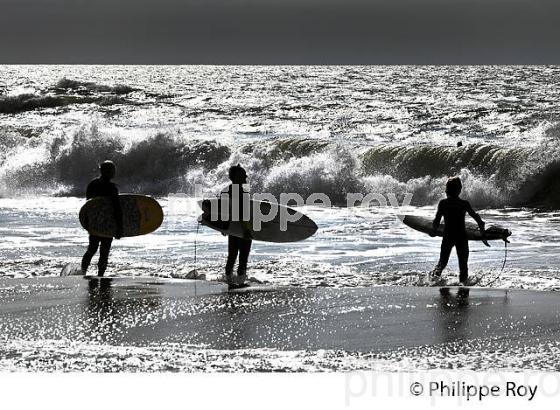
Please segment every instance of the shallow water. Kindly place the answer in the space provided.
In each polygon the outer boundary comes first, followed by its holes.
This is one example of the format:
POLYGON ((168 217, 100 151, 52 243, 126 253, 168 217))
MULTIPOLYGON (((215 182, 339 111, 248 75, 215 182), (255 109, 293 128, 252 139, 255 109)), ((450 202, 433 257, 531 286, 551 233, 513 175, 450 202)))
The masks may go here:
MULTIPOLYGON (((434 211, 432 207, 395 209, 383 208, 338 208, 304 207, 302 211, 318 222, 319 230, 314 236, 302 242, 283 244, 254 242, 249 265, 249 276, 266 283, 298 286, 369 286, 389 284, 411 286, 424 284, 426 275, 438 260, 440 240, 407 228, 396 216, 397 212, 431 216, 434 211)), ((4 257, 0 275, 12 277, 57 276, 67 263, 79 263, 87 243, 87 235, 79 225, 76 212, 83 203, 82 198, 40 198, 0 199, 1 235, 0 251, 4 257)), ((194 198, 160 198, 166 216, 162 227, 152 235, 114 240, 108 275, 145 275, 182 277, 195 268, 210 279, 219 279, 222 274, 227 250, 227 238, 204 226, 197 227, 197 217, 200 212, 194 198), (195 240, 197 255, 196 266, 194 260, 195 240)), ((560 253, 557 246, 560 219, 556 213, 513 209, 483 211, 483 218, 490 224, 500 224, 512 230, 505 268, 501 270, 505 250, 503 241, 494 241, 489 249, 479 242, 471 242, 470 270, 472 275, 481 278, 480 286, 492 281, 492 286, 549 290, 560 289, 560 253)), ((446 276, 453 282, 457 276, 457 263, 453 253, 446 276)), ((95 258, 91 270, 95 273, 95 258)))

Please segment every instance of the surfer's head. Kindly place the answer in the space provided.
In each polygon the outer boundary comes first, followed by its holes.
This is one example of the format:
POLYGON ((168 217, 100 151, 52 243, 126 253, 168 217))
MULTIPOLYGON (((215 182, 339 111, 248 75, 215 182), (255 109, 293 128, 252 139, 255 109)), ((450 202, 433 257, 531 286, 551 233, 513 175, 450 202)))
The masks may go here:
POLYGON ((446 189, 445 191, 448 197, 458 197, 462 189, 462 185, 461 181, 459 177, 450 177, 447 182, 446 185, 446 189))
POLYGON ((107 160, 100 164, 99 169, 100 173, 102 177, 107 179, 111 179, 115 176, 116 168, 113 162, 109 160, 107 160))
POLYGON ((247 175, 245 169, 238 164, 229 168, 229 179, 235 184, 245 184, 247 181, 247 175))

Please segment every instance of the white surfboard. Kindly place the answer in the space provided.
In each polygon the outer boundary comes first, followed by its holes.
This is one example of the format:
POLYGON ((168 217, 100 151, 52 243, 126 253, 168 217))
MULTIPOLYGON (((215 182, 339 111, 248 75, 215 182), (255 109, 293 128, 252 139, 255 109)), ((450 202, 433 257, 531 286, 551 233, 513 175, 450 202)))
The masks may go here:
POLYGON ((250 200, 250 209, 259 211, 261 215, 269 215, 271 211, 275 213, 275 217, 270 220, 264 220, 260 224, 255 223, 253 212, 250 213, 250 217, 245 221, 230 220, 229 215, 225 214, 221 206, 220 198, 213 198, 198 202, 204 213, 198 218, 200 223, 224 234, 242 238, 270 242, 275 242, 280 243, 300 241, 310 237, 316 232, 318 228, 314 221, 305 215, 291 208, 278 204, 254 200, 250 200), (282 212, 290 218, 283 224, 281 218, 282 212))

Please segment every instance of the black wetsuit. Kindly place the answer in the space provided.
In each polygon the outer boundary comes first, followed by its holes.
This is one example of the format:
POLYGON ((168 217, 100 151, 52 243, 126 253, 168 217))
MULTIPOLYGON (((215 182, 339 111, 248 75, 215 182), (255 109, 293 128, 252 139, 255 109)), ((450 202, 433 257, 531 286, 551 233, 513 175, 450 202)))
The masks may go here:
MULTIPOLYGON (((239 254, 239 262, 237 271, 238 275, 246 275, 247 266, 250 250, 251 250, 252 240, 229 235, 228 238, 228 255, 226 263, 225 272, 228 277, 231 277, 236 259, 239 254)), ((248 199, 247 193, 243 190, 241 185, 238 185, 239 189, 238 193, 239 197, 237 205, 239 214, 234 216, 238 217, 238 220, 243 220, 243 206, 246 205, 243 201, 248 199)), ((232 198, 233 185, 230 185, 227 190, 227 195, 232 198)), ((230 219, 232 219, 232 201, 230 200, 230 219)))
MULTIPOLYGON (((100 177, 91 181, 88 185, 86 193, 86 199, 105 196, 112 197, 115 211, 115 216, 117 221, 118 231, 122 233, 122 212, 118 198, 119 192, 117 186, 109 180, 100 177)), ((107 267, 109 255, 113 238, 106 238, 89 235, 89 245, 82 259, 82 272, 86 272, 94 255, 100 247, 100 254, 98 264, 98 275, 102 277, 107 267)))
POLYGON ((450 197, 440 201, 438 207, 436 216, 433 222, 435 231, 438 227, 443 216, 445 225, 439 261, 436 268, 436 274, 440 274, 447 265, 452 249, 455 246, 458 258, 460 273, 460 281, 463 282, 467 280, 468 276, 468 263, 469 251, 468 240, 466 236, 465 223, 465 215, 468 213, 479 225, 483 227, 484 223, 478 214, 472 208, 469 202, 458 197, 450 197))

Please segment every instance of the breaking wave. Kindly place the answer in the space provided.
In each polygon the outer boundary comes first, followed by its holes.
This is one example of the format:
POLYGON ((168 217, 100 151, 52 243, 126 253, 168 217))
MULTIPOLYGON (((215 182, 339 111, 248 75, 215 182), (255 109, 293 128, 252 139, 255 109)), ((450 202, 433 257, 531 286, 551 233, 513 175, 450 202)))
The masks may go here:
POLYGON ((313 193, 327 193, 333 204, 345 205, 347 193, 394 193, 401 201, 406 193, 413 193, 412 205, 428 205, 436 203, 442 196, 445 182, 449 175, 460 175, 464 181, 463 196, 478 207, 517 207, 560 208, 560 145, 553 140, 534 147, 505 147, 488 144, 474 144, 463 147, 378 145, 374 147, 352 148, 320 140, 306 139, 285 139, 243 143, 232 147, 213 140, 194 140, 172 132, 160 132, 147 137, 135 138, 101 130, 94 124, 83 126, 70 135, 59 135, 55 137, 22 137, 13 132, 1 134, 0 177, 0 195, 5 196, 28 194, 83 195, 87 182, 96 176, 98 163, 106 159, 114 160, 118 168, 116 181, 123 191, 162 195, 173 193, 192 193, 196 184, 201 184, 209 191, 216 192, 227 183, 228 167, 239 162, 248 170, 250 187, 252 192, 297 193, 305 197, 313 193))
POLYGON ((0 114, 14 114, 39 109, 65 107, 70 105, 83 104, 96 104, 100 106, 106 106, 118 104, 131 104, 126 99, 116 96, 88 96, 66 95, 59 96, 49 95, 22 94, 14 96, 8 96, 0 98, 0 114))
POLYGON ((117 84, 113 86, 91 82, 82 81, 65 78, 61 78, 54 87, 55 92, 69 92, 69 91, 81 93, 89 93, 93 92, 100 93, 111 93, 119 95, 126 94, 139 90, 140 89, 123 84, 117 84))
POLYGON ((83 81, 74 80, 63 78, 56 83, 57 84, 46 91, 36 94, 27 93, 15 95, 5 95, 0 97, 0 114, 13 114, 40 109, 64 107, 79 104, 96 104, 100 106, 106 106, 118 104, 134 104, 123 96, 139 90, 130 86, 122 84, 118 84, 113 86, 83 81))

